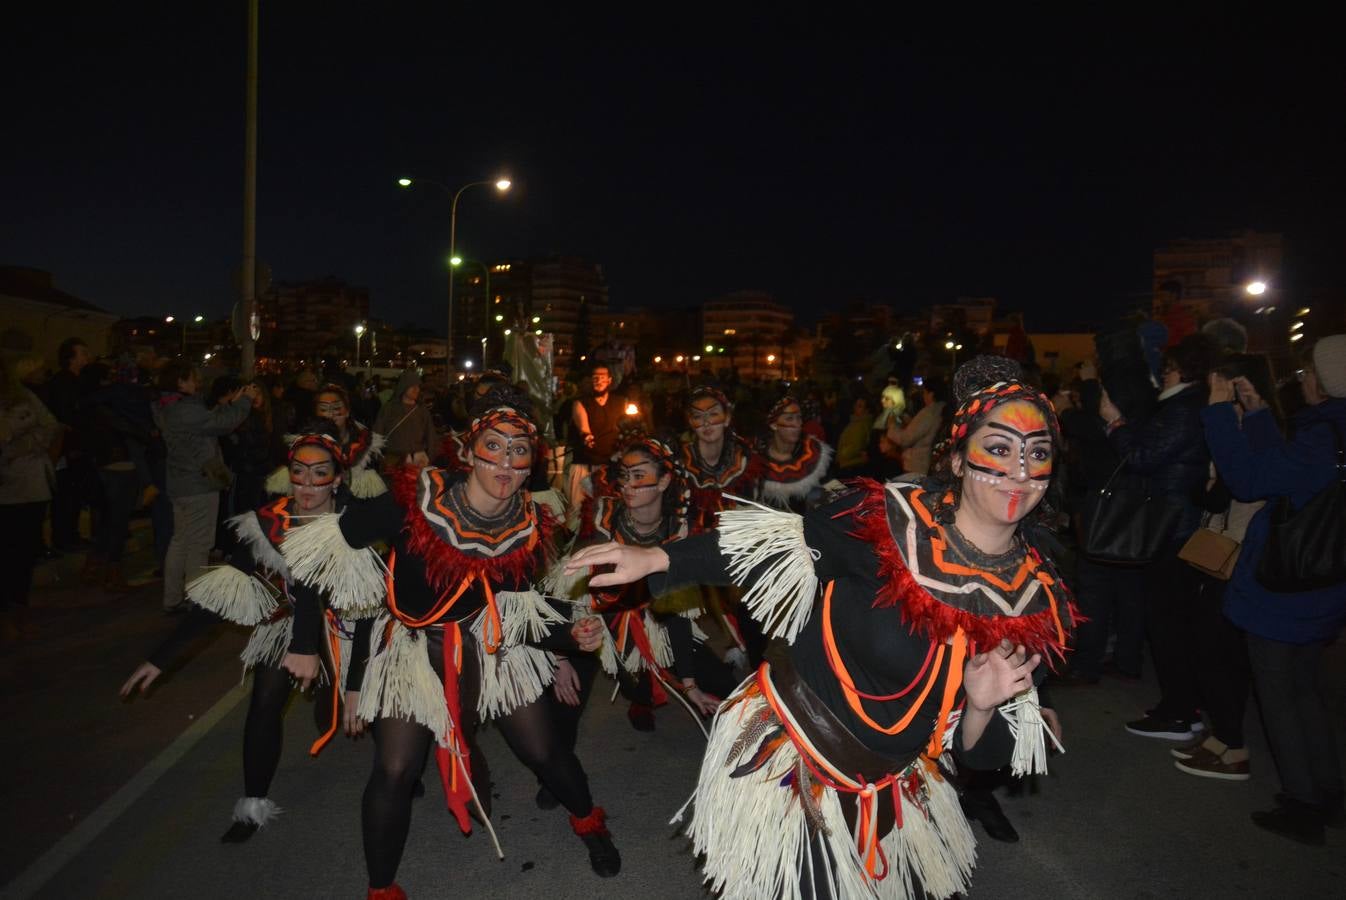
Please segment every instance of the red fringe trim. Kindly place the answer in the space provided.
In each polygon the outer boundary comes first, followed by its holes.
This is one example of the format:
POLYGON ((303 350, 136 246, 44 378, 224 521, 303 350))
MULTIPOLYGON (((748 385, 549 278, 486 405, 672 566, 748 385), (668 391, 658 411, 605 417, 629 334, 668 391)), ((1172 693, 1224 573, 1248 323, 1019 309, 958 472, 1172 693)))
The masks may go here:
MULTIPOLYGON (((1003 639, 1026 646, 1030 653, 1040 653, 1052 669, 1056 660, 1063 659, 1066 647, 1059 642, 1056 625, 1050 609, 1022 616, 982 616, 960 610, 939 601, 917 583, 907 566, 888 525, 884 487, 871 479, 860 479, 852 484, 866 496, 848 512, 857 524, 851 535, 872 546, 879 563, 878 574, 882 584, 873 604, 875 608, 899 607, 903 623, 934 641, 947 641, 960 627, 972 643, 972 652, 979 652, 998 645, 1003 639)), ((1058 607, 1063 627, 1071 629, 1080 619, 1074 603, 1058 581, 1054 587, 1059 588, 1058 607)))
MULTIPOLYGON (((544 568, 550 564, 554 552, 553 541, 557 523, 547 506, 534 505, 537 521, 537 543, 525 542, 502 556, 493 558, 470 556, 443 542, 425 519, 416 502, 416 493, 421 469, 405 465, 393 474, 392 491, 396 500, 406 511, 404 530, 407 534, 406 548, 425 562, 427 584, 436 591, 453 590, 466 576, 482 577, 493 584, 517 584, 531 580, 540 565, 544 568)), ((525 502, 532 503, 531 496, 525 492, 525 502)))
POLYGON ((595 805, 588 816, 581 818, 571 815, 570 822, 573 831, 580 836, 592 835, 611 836, 605 824, 606 816, 605 810, 601 807, 595 805))

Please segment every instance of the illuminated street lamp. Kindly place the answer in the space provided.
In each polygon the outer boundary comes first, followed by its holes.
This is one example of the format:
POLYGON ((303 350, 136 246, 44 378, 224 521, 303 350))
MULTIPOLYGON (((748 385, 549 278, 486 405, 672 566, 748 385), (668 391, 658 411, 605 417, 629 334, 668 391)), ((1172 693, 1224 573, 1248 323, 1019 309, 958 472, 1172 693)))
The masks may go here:
MULTIPOLYGON (((457 267, 466 262, 475 265, 480 266, 484 274, 483 331, 482 339, 483 350, 482 363, 484 368, 488 363, 487 353, 491 296, 490 281, 490 267, 478 260, 465 260, 461 257, 456 255, 451 257, 449 261, 451 266, 457 267)), ((501 321, 501 317, 496 315, 496 321, 501 321)))
POLYGON ((653 357, 653 361, 656 365, 662 362, 662 356, 657 355, 653 357))
POLYGON ((1257 297, 1263 295, 1267 290, 1268 286, 1264 281, 1258 280, 1254 280, 1245 285, 1245 293, 1250 296, 1257 297))
POLYGON ((360 364, 360 349, 361 337, 366 331, 364 324, 356 324, 353 330, 356 338, 355 349, 355 359, 357 368, 360 364))
POLYGON ((949 350, 951 354, 951 367, 956 370, 956 355, 957 351, 962 349, 963 345, 952 340, 947 340, 945 343, 945 348, 949 350))
MULTIPOLYGON (((450 258, 456 257, 456 213, 458 202, 463 192, 471 187, 492 185, 500 194, 507 192, 513 183, 507 178, 501 177, 494 181, 476 181, 467 183, 455 191, 436 181, 429 179, 419 179, 439 188, 452 196, 450 234, 450 258)), ((446 373, 452 362, 453 338, 453 314, 454 280, 451 270, 448 288, 448 325, 446 341, 446 373)), ((405 189, 413 186, 416 181, 408 176, 397 179, 397 184, 405 189)))

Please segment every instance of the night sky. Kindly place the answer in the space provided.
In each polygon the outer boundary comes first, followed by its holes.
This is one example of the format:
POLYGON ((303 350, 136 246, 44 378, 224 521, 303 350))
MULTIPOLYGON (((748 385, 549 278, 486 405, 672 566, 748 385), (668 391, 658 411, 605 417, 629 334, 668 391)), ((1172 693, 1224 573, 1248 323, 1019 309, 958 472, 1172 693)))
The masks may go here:
MULTIPOLYGON (((333 275, 370 288, 374 317, 441 326, 450 201, 435 189, 398 190, 397 175, 421 175, 455 185, 508 172, 517 185, 506 199, 475 188, 459 204, 459 250, 465 257, 576 253, 605 265, 614 306, 690 306, 734 289, 763 288, 811 320, 822 304, 858 298, 913 308, 963 295, 991 295, 1028 314, 1030 327, 1068 327, 1149 290, 1152 248, 1168 238, 1217 236, 1245 227, 1286 233, 1290 258, 1284 282, 1298 290, 1342 288, 1346 226, 1346 56, 1326 23, 1154 20, 1125 33, 1114 23, 986 23, 985 34, 858 21, 684 19, 685 36, 619 21, 531 20, 522 8, 485 19, 383 4, 262 3, 257 256, 283 281, 333 275)), ((24 12, 6 22, 5 126, 0 174, 0 263, 51 269, 61 288, 120 314, 227 314, 241 251, 245 4, 90 5, 83 13, 24 12)))

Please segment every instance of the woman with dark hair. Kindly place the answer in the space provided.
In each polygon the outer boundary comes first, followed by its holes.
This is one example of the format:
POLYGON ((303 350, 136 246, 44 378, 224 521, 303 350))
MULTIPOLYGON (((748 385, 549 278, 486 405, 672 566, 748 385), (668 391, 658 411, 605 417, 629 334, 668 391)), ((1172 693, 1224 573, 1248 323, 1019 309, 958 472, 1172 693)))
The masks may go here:
POLYGON ((492 390, 478 400, 465 442, 472 455, 468 473, 406 466, 394 474, 392 491, 341 519, 336 539, 351 553, 380 541, 389 543, 387 609, 375 627, 376 644, 362 688, 359 715, 373 724, 376 747, 374 765, 363 796, 362 825, 370 898, 405 897, 395 880, 410 822, 412 795, 430 748, 434 745, 447 803, 463 833, 471 832, 472 807, 495 839, 489 820, 491 795, 488 764, 475 743, 479 723, 490 719, 514 753, 568 810, 572 828, 588 848, 591 867, 601 876, 616 875, 621 861, 607 829, 604 808, 594 805, 584 770, 559 728, 546 690, 554 678, 549 650, 590 651, 599 647, 604 625, 592 616, 574 624, 534 588, 554 556, 555 519, 526 489, 536 450, 537 432, 528 398, 508 386, 492 390))
MULTIPOLYGON (((572 659, 574 673, 558 670, 556 694, 570 709, 572 735, 599 664, 614 679, 630 702, 628 717, 638 731, 654 730, 654 708, 666 700, 664 688, 683 691, 690 706, 701 715, 710 715, 735 683, 730 670, 694 639, 693 617, 701 613, 699 590, 656 603, 642 583, 614 589, 588 591, 585 607, 603 618, 610 631, 597 658, 586 654, 572 659)), ((680 540, 689 535, 687 483, 672 449, 661 441, 642 435, 625 439, 603 477, 594 479, 595 495, 585 500, 576 545, 613 542, 648 547, 680 540)), ((581 584, 564 591, 573 596, 581 584)))
POLYGON ((233 823, 220 840, 227 843, 243 843, 281 812, 268 795, 281 755, 285 708, 297 681, 301 693, 318 680, 330 686, 330 718, 309 752, 316 757, 343 721, 347 735, 356 736, 364 729, 355 714, 368 645, 370 617, 381 608, 384 591, 382 564, 371 549, 358 554, 326 552, 320 537, 357 503, 344 488, 343 456, 328 423, 312 423, 291 439, 286 470, 292 485, 291 494, 227 520, 239 540, 228 565, 213 568, 187 585, 187 598, 195 605, 177 628, 132 674, 120 689, 123 699, 145 690, 199 637, 222 620, 254 628, 241 658, 253 675, 253 688, 244 731, 244 796, 234 804, 233 823), (315 563, 338 566, 335 588, 321 588, 294 573, 297 564, 311 569, 315 563))
POLYGON ((733 508, 734 501, 725 499, 724 494, 755 500, 761 479, 762 461, 747 442, 732 431, 733 406, 724 393, 710 386, 699 386, 691 392, 685 409, 686 419, 693 436, 681 448, 681 464, 688 477, 691 490, 692 530, 696 532, 713 527, 716 514, 727 508, 733 508))
POLYGON ((1192 334, 1164 352, 1162 365, 1163 385, 1153 411, 1143 422, 1130 423, 1104 390, 1099 407, 1111 443, 1128 472, 1143 479, 1151 496, 1163 496, 1177 511, 1154 560, 1142 566, 1140 577, 1145 590, 1144 624, 1161 693, 1159 702, 1139 719, 1126 723, 1126 730, 1138 736, 1183 741, 1192 739, 1204 726, 1198 711, 1201 703, 1191 650, 1193 605, 1197 592, 1195 571, 1178 557, 1180 549, 1201 524, 1201 502, 1208 476, 1210 461, 1199 418, 1206 401, 1206 378, 1217 357, 1215 345, 1206 335, 1192 334))
POLYGON ((973 835, 939 763, 947 752, 974 769, 1044 770, 1045 728, 1036 700, 1035 671, 1043 656, 1061 656, 1074 620, 1073 607, 1053 565, 1036 544, 1034 524, 1045 517, 1059 437, 1048 399, 1017 379, 1018 366, 1007 360, 980 356, 959 370, 951 459, 933 478, 918 484, 862 482, 855 491, 801 517, 762 508, 726 511, 716 532, 657 547, 604 544, 574 554, 567 569, 612 565, 615 571, 590 578, 594 588, 655 576, 652 586, 734 582, 749 587, 743 602, 773 635, 781 638, 759 670, 722 705, 712 728, 688 830, 696 853, 705 855, 706 882, 722 896, 945 897, 967 890, 975 853, 973 835))
POLYGON ((774 403, 767 416, 767 434, 758 441, 757 452, 763 462, 762 495, 770 505, 802 513, 809 504, 816 505, 822 494, 822 485, 828 474, 833 456, 833 449, 821 440, 803 431, 803 408, 796 398, 787 394, 774 403))
MULTIPOLYGON (((352 418, 350 397, 346 389, 336 383, 328 383, 319 389, 313 398, 312 416, 332 423, 337 441, 342 453, 342 464, 346 468, 348 488, 355 497, 365 499, 385 493, 387 486, 374 467, 386 443, 383 437, 352 418)), ((288 492, 289 483, 282 468, 268 478, 267 489, 272 495, 288 492)))

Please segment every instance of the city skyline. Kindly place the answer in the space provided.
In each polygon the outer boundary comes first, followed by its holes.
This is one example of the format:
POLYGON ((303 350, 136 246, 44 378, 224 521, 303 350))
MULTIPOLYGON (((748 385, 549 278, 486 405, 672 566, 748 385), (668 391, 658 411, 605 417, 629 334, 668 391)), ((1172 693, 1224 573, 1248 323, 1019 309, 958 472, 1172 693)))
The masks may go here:
MULTIPOLYGON (((457 250, 471 259, 575 255, 604 266, 613 308, 690 306, 739 290, 765 290, 806 322, 821 303, 860 300, 914 309, 964 296, 992 296, 1046 328, 1073 325, 1082 312, 1121 297, 1149 295, 1154 249, 1172 239, 1218 237, 1247 228, 1286 234, 1286 280, 1302 290, 1341 290, 1335 258, 1344 230, 1332 211, 1346 196, 1338 161, 1346 144, 1340 117, 1328 113, 1346 81, 1341 60, 1302 35, 1292 43, 1265 29, 1216 36, 1170 29, 1163 38, 1109 41, 1100 29, 1083 29, 1072 42, 922 43, 888 47, 756 32, 751 46, 634 45, 577 24, 548 45, 474 21, 473 40, 448 41, 437 17, 414 28, 341 9, 319 17, 263 6, 258 256, 284 282, 332 276, 369 288, 373 317, 443 328, 450 199, 428 184, 398 189, 399 175, 434 178, 452 187, 506 173, 515 181, 509 195, 467 191, 458 209, 457 250)), ((0 263, 49 269, 60 288, 119 314, 228 314, 241 245, 243 11, 241 7, 140 13, 94 10, 74 20, 26 10, 14 31, 29 38, 13 57, 28 74, 11 107, 19 128, 2 181, 7 204, 0 263), (61 57, 81 60, 78 68, 41 65, 61 57), (117 43, 103 38, 113 24, 129 36, 117 43)))

